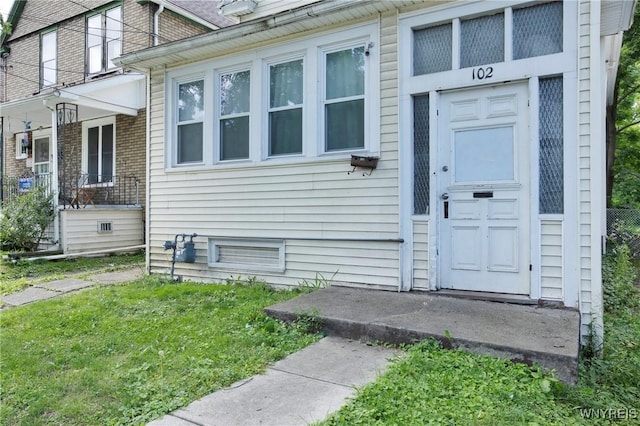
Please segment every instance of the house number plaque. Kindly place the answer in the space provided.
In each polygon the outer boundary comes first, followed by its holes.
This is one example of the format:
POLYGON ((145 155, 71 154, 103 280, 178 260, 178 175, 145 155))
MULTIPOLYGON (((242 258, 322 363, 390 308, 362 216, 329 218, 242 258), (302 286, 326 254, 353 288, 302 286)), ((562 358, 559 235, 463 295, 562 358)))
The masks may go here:
POLYGON ((480 67, 472 69, 472 79, 475 80, 482 80, 489 79, 493 77, 493 67, 489 66, 487 67, 480 67))

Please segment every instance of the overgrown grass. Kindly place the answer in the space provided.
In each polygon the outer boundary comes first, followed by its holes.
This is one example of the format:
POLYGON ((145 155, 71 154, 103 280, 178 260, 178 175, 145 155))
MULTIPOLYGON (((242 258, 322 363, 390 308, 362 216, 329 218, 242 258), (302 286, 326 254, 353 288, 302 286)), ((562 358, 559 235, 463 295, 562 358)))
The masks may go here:
POLYGON ((14 263, 6 260, 0 261, 0 295, 10 294, 32 285, 59 279, 70 273, 79 273, 82 278, 82 272, 91 271, 91 273, 111 271, 128 267, 139 267, 144 269, 144 253, 130 254, 121 254, 102 257, 82 258, 76 258, 54 261, 42 260, 20 260, 14 263))
POLYGON ((263 307, 295 296, 296 292, 278 291, 259 283, 251 285, 208 285, 189 283, 175 284, 151 276, 143 280, 125 285, 104 287, 3 311, 0 319, 1 333, 0 383, 2 388, 0 425, 65 424, 70 425, 141 424, 167 413, 211 392, 262 371, 266 365, 306 346, 320 337, 306 333, 303 325, 288 326, 263 314, 263 307))
POLYGON ((603 348, 587 348, 581 361, 579 383, 573 387, 563 386, 552 377, 524 365, 459 351, 444 350, 436 341, 426 341, 408 348, 407 356, 394 362, 386 373, 375 382, 359 390, 356 396, 349 404, 320 424, 325 426, 332 425, 413 425, 418 424, 455 425, 586 424, 603 423, 640 424, 640 305, 638 286, 634 284, 635 269, 629 258, 629 251, 622 246, 604 259, 605 338, 603 348))

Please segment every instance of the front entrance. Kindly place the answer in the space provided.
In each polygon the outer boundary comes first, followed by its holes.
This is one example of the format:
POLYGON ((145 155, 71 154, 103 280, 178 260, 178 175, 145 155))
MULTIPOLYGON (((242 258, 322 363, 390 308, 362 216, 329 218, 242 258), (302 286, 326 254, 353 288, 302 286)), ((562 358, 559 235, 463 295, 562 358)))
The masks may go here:
POLYGON ((440 96, 438 124, 437 183, 438 199, 436 211, 437 216, 439 267, 438 279, 440 288, 530 295, 529 198, 528 87, 525 82, 467 90, 445 92, 440 96))
POLYGON ((39 133, 34 131, 33 134, 34 141, 33 142, 33 172, 37 179, 40 179, 48 182, 48 176, 50 172, 51 150, 51 138, 49 133, 39 133))

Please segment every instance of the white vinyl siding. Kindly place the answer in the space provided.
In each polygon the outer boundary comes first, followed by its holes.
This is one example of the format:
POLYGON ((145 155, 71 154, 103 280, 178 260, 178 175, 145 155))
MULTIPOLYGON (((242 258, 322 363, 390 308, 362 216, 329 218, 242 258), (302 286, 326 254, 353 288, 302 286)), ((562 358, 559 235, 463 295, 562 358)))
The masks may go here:
POLYGON ((429 236, 428 234, 429 222, 425 221, 413 221, 413 287, 419 289, 429 289, 429 236))
POLYGON ((547 300, 563 300, 563 294, 563 225, 562 221, 550 220, 543 220, 541 224, 541 285, 542 289, 541 294, 541 298, 547 300))
MULTIPOLYGON (((164 143, 165 79, 163 70, 152 71, 150 88, 151 98, 149 168, 150 180, 148 192, 150 210, 148 215, 150 268, 152 272, 169 273, 171 256, 163 249, 163 242, 182 232, 203 235, 195 238, 197 256, 194 264, 178 263, 175 270, 187 280, 220 281, 239 274, 238 269, 208 268, 209 254, 208 237, 220 239, 228 238, 249 240, 264 239, 281 239, 286 243, 285 272, 248 271, 242 276, 255 275, 274 285, 297 286, 303 279, 312 282, 317 278, 333 278, 333 283, 396 290, 398 285, 399 255, 398 229, 397 134, 397 101, 396 72, 385 72, 386 86, 383 90, 382 107, 385 123, 381 127, 383 157, 371 176, 346 175, 350 169, 348 157, 313 158, 283 163, 271 162, 192 170, 166 170, 164 143), (353 241, 349 239, 377 239, 386 241, 353 241)), ((396 50, 394 37, 384 37, 395 44, 381 47, 386 52, 396 50)), ((384 69, 394 69, 395 54, 393 54, 384 69)), ((384 22, 395 23, 395 15, 384 22)))
POLYGON ((595 313, 592 304, 592 286, 595 285, 592 280, 592 241, 591 237, 592 231, 591 216, 592 209, 600 207, 592 205, 592 177, 591 163, 592 149, 597 149, 592 146, 593 129, 591 100, 593 95, 591 91, 593 74, 596 70, 591 69, 590 57, 593 48, 598 50, 599 46, 591 46, 591 19, 590 12, 591 4, 587 1, 581 1, 579 5, 579 47, 578 70, 578 124, 579 128, 578 141, 578 228, 579 260, 579 295, 581 318, 581 329, 582 335, 588 335, 589 325, 594 319, 591 315, 595 313))
POLYGON ((106 208, 94 209, 72 209, 60 210, 60 220, 62 240, 62 247, 65 253, 76 253, 134 246, 143 244, 144 226, 142 208, 122 208, 110 209, 106 208), (98 224, 102 222, 110 222, 112 232, 100 232, 98 224))

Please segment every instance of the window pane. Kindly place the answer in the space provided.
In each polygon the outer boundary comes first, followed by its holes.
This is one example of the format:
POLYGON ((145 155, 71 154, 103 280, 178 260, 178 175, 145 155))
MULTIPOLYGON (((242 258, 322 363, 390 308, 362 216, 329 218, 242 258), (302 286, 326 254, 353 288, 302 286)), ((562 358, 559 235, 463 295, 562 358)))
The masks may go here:
POLYGON ((96 46, 89 49, 89 73, 96 73, 102 70, 102 46, 96 46))
POLYGON ((414 75, 420 75, 444 71, 451 70, 452 66, 452 24, 446 24, 439 26, 417 30, 414 30, 413 35, 414 50, 413 54, 414 68, 414 75))
POLYGON ((364 148, 364 100, 355 100, 353 101, 329 104, 325 105, 326 129, 325 128, 326 140, 326 151, 359 148, 364 148))
POLYGON ((56 56, 56 32, 51 32, 42 36, 42 44, 41 49, 42 61, 55 60, 56 56))
POLYGON ((89 183, 96 183, 98 174, 98 162, 99 154, 98 150, 99 138, 99 127, 93 127, 88 129, 88 151, 87 155, 88 159, 88 166, 86 171, 89 175, 88 180, 89 183))
POLYGON ((269 138, 270 142, 269 151, 269 155, 293 154, 302 152, 302 108, 291 109, 272 112, 269 115, 269 138))
POLYGON ((364 46, 326 54, 326 99, 328 100, 360 95, 364 95, 364 46))
POLYGON ((249 116, 243 116, 221 120, 221 160, 244 159, 249 158, 249 116))
POLYGON ((56 60, 51 60, 53 61, 48 61, 43 63, 42 77, 43 79, 43 86, 48 86, 56 84, 56 60))
POLYGON ((540 79, 539 96, 539 124, 540 150, 539 157, 540 179, 539 201, 541 214, 563 213, 564 186, 563 153, 563 85, 562 76, 553 78, 540 79))
POLYGON ((413 97, 414 109, 414 214, 427 214, 429 206, 429 96, 427 95, 413 97))
POLYGON ((563 7, 561 2, 552 2, 519 9, 513 10, 513 55, 514 59, 520 59, 562 52, 563 42, 563 31, 562 27, 563 15, 563 7))
POLYGON ((110 124, 102 126, 102 151, 101 155, 102 159, 101 182, 108 182, 112 181, 114 152, 114 126, 110 124))
POLYGON ((122 26, 121 19, 121 7, 116 7, 118 8, 111 9, 106 12, 106 35, 107 41, 114 39, 117 39, 121 37, 121 30, 122 26))
POLYGON ((225 115, 249 112, 250 98, 250 71, 244 71, 222 75, 220 79, 221 115, 225 115))
POLYGON ((49 138, 40 138, 35 140, 34 144, 35 146, 35 157, 34 161, 37 163, 48 162, 49 160, 49 138))
POLYGON ((455 182, 460 183, 496 181, 510 181, 514 179, 513 126, 492 128, 456 131, 454 136, 455 182))
POLYGON ((101 45, 102 41, 102 15, 95 15, 95 16, 88 18, 87 38, 87 46, 90 47, 101 45))
POLYGON ((303 103, 303 65, 302 60, 298 60, 270 66, 270 107, 281 107, 299 105, 303 103))
POLYGON ((178 127, 178 147, 177 160, 178 164, 194 162, 201 162, 203 158, 202 152, 203 140, 203 123, 192 123, 194 124, 180 125, 178 127))
POLYGON ((182 84, 179 85, 178 116, 178 122, 201 120, 204 118, 204 80, 200 80, 182 84))
POLYGON ((114 68, 115 64, 113 63, 113 59, 121 55, 121 40, 113 40, 107 43, 107 47, 108 51, 107 66, 108 69, 114 68))
POLYGON ((504 14, 498 14, 467 20, 461 22, 461 52, 460 62, 462 68, 476 66, 504 61, 504 14))

